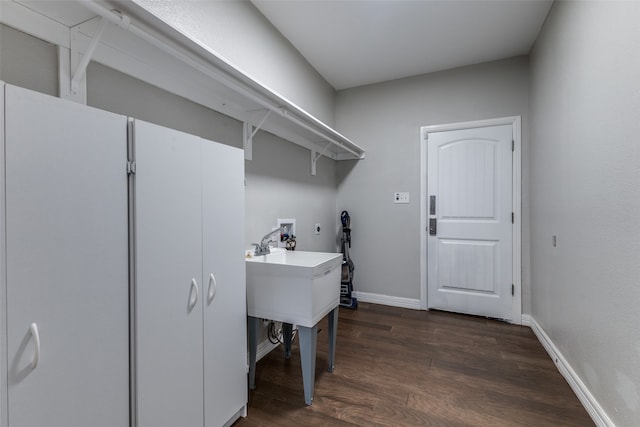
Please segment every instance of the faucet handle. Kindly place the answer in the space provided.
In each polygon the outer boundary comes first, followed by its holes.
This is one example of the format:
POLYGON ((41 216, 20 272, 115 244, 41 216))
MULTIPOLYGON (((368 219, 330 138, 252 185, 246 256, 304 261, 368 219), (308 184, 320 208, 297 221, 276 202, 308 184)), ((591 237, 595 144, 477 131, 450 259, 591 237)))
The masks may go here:
POLYGON ((254 254, 256 256, 264 255, 270 253, 268 244, 265 246, 261 245, 263 244, 256 243, 252 243, 252 245, 255 245, 255 249, 254 254))

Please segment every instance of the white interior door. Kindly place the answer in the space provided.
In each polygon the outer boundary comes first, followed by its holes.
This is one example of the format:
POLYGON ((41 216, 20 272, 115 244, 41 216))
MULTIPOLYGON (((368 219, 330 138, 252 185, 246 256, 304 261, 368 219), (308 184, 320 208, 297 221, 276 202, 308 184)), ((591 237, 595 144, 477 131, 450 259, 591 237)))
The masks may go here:
POLYGON ((205 426, 214 427, 222 425, 246 405, 247 399, 247 340, 246 293, 244 248, 244 153, 240 149, 203 140, 203 269, 205 277, 204 319, 205 379, 205 426))
POLYGON ((8 375, 8 403, 9 425, 13 427, 56 426, 129 426, 129 310, 126 153, 126 118, 77 104, 7 85, 6 90, 5 188, 6 194, 6 256, 8 375))
POLYGON ((136 120, 134 124, 134 154, 136 163, 135 184, 135 241, 136 249, 135 298, 137 417, 138 427, 179 426, 203 426, 203 327, 202 312, 203 284, 202 269, 201 138, 136 120))
POLYGON ((428 194, 429 201, 428 222, 429 230, 427 254, 428 260, 428 308, 506 319, 513 318, 512 299, 512 137, 513 133, 511 124, 478 128, 428 133, 428 194))

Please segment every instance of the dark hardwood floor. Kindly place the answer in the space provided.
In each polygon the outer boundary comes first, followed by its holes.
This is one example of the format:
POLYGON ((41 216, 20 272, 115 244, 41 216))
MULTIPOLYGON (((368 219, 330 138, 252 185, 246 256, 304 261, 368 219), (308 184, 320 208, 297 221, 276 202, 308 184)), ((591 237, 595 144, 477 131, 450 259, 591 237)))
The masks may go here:
POLYGON ((328 336, 326 318, 319 325, 314 404, 305 407, 298 346, 295 340, 292 358, 286 361, 280 346, 257 363, 256 373, 256 391, 250 391, 248 416, 235 422, 236 427, 259 426, 448 426, 594 426, 593 422, 530 329, 483 318, 435 311, 426 312, 361 303, 357 310, 340 309, 335 368, 334 373, 328 373, 328 336))

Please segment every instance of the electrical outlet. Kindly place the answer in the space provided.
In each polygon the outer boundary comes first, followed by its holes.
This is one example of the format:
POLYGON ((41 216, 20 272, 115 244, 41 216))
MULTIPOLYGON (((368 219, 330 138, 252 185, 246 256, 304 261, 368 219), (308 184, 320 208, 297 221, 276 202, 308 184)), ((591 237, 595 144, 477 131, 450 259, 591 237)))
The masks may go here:
POLYGON ((314 226, 314 233, 315 235, 319 235, 320 233, 321 227, 320 223, 316 223, 314 226))
POLYGON ((399 204, 408 204, 409 202, 409 192, 395 192, 394 195, 394 203, 399 204))

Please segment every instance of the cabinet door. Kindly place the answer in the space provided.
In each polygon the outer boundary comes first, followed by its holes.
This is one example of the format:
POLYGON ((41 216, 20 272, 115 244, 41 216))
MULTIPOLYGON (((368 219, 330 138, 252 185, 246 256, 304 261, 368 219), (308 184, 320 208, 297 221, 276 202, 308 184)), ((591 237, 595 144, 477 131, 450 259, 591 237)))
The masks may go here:
POLYGON ((244 257, 244 156, 240 149, 205 141, 203 145, 203 270, 207 281, 206 296, 204 301, 205 337, 205 426, 221 426, 247 403, 247 392, 246 293, 244 257))
POLYGON ((129 422, 129 339, 126 143, 126 118, 55 98, 7 85, 5 98, 6 106, 5 146, 7 339, 8 362, 8 414, 10 427, 59 426, 127 426, 129 422))
POLYGON ((136 120, 133 129, 134 154, 136 163, 135 184, 135 244, 136 248, 135 297, 137 419, 139 427, 201 426, 203 422, 203 406, 202 245, 201 138, 136 120))

